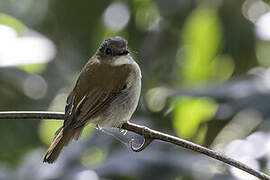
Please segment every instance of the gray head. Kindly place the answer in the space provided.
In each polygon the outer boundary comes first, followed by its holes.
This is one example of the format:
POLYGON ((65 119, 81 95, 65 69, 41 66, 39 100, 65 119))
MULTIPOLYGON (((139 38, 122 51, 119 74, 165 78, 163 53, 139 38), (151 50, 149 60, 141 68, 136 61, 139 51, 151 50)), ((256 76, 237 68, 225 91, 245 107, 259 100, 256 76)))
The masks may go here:
POLYGON ((115 59, 115 57, 124 56, 128 54, 129 52, 127 46, 128 43, 127 42, 124 38, 117 36, 116 37, 112 37, 107 39, 103 42, 101 46, 98 50, 97 55, 100 59, 104 60, 109 58, 112 59, 112 58, 115 59))

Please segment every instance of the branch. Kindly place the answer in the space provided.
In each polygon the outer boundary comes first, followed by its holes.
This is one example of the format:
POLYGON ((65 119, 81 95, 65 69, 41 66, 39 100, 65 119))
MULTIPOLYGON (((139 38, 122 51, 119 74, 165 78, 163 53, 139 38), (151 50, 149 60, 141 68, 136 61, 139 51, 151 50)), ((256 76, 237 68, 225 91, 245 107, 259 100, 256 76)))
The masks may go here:
MULTIPOLYGON (((201 146, 191 142, 157 131, 151 129, 147 127, 134 124, 129 122, 123 124, 121 128, 141 135, 145 138, 144 143, 138 148, 134 148, 132 140, 131 143, 131 149, 136 152, 142 151, 144 149, 154 140, 159 140, 177 145, 206 155, 220 161, 242 170, 259 178, 263 180, 270 180, 269 176, 246 165, 238 161, 214 151, 201 146)), ((3 112, 3 110, 0 114, 0 119, 64 119, 64 113, 58 112, 31 111, 9 111, 3 112)))

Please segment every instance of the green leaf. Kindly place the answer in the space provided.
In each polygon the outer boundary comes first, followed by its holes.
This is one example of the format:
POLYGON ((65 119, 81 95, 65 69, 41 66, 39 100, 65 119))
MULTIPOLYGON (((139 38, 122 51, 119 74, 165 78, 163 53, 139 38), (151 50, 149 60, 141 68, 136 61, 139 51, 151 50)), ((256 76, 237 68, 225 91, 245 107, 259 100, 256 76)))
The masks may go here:
MULTIPOLYGON (((182 63, 182 70, 184 82, 188 84, 197 83, 204 83, 215 74, 215 67, 212 63, 214 59, 221 44, 222 33, 221 32, 221 26, 216 12, 206 8, 199 8, 192 12, 192 14, 188 18, 184 27, 182 37, 185 48, 185 56, 182 63)), ((179 56, 179 61, 182 60, 179 56)))
MULTIPOLYGON (((173 102, 172 104, 174 108, 173 113, 173 126, 179 136, 186 139, 189 139, 193 137, 197 131, 200 124, 209 120, 213 117, 217 110, 217 104, 212 100, 208 98, 200 98, 185 97, 181 98, 176 98, 173 102)), ((200 132, 201 136, 204 136, 205 133, 200 132)), ((201 139, 203 138, 198 138, 201 139)))
POLYGON ((27 28, 22 22, 15 18, 11 16, 1 13, 0 14, 0 24, 1 24, 11 27, 17 31, 17 33, 24 33, 27 29, 27 28))
POLYGON ((19 66, 18 68, 23 70, 29 73, 40 73, 44 71, 45 69, 46 71, 47 63, 40 63, 38 64, 30 64, 19 66))

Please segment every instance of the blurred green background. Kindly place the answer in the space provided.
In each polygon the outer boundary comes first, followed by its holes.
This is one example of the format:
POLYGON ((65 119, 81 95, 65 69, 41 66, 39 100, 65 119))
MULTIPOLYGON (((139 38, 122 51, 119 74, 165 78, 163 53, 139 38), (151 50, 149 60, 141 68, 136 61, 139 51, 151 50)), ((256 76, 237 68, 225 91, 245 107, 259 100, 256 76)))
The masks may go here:
MULTIPOLYGON (((173 0, 167 1, 157 0, 111 1, 33 0, 0 0, 0 110, 27 110, 64 111, 65 102, 68 94, 73 87, 79 72, 83 66, 94 53, 102 41, 108 37, 118 35, 128 40, 132 55, 142 69, 142 95, 138 108, 131 121, 186 139, 218 151, 266 173, 270 174, 270 17, 269 1, 255 0, 206 0, 202 1, 190 0, 173 0)), ((56 163, 52 165, 42 164, 42 157, 61 121, 51 120, 0 120, 0 179, 54 180, 58 179, 77 180, 117 179, 124 180, 151 179, 197 180, 217 179, 221 180, 242 179, 248 180, 256 178, 204 156, 167 143, 155 142, 142 152, 134 154, 127 146, 132 137, 139 142, 141 138, 131 133, 124 136, 116 130, 105 133, 96 130, 90 126, 86 128, 80 141, 73 142, 65 149, 56 163)))

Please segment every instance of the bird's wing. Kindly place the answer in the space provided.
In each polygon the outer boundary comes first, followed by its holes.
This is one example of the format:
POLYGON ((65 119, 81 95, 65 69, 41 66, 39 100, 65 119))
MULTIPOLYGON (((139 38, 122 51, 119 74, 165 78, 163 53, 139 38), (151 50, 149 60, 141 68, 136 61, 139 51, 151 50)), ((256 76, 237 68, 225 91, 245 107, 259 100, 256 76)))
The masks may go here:
POLYGON ((77 119, 78 119, 75 125, 75 129, 76 128, 80 127, 90 120, 91 123, 91 119, 97 116, 104 110, 110 106, 112 104, 117 101, 120 103, 121 103, 127 99, 128 95, 124 85, 124 87, 123 88, 118 90, 117 92, 105 93, 101 95, 89 95, 84 98, 84 100, 81 105, 77 110, 78 114, 77 119), (94 96, 95 100, 95 104, 92 104, 92 100, 94 96))
MULTIPOLYGON (((83 126, 87 121, 98 116, 99 114, 121 96, 125 96, 126 92, 126 81, 130 70, 126 65, 113 67, 108 67, 111 65, 98 64, 100 65, 94 64, 96 65, 90 65, 83 69, 77 81, 76 85, 74 89, 71 93, 67 100, 66 112, 66 116, 64 124, 64 127, 68 126, 72 126, 76 128, 83 126)), ((126 98, 120 98, 124 100, 126 98)))

